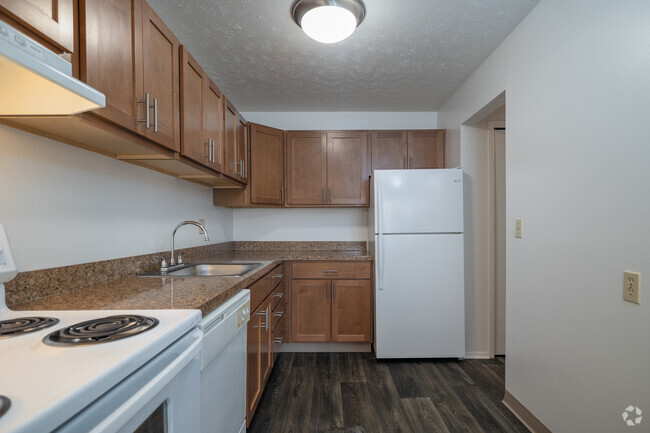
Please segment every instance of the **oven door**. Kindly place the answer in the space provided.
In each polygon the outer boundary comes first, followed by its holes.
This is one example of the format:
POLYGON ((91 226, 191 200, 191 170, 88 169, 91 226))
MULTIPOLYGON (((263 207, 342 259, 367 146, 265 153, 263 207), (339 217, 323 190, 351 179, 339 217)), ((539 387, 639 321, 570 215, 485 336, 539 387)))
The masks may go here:
POLYGON ((180 339, 104 395, 83 410, 72 419, 55 431, 59 433, 86 432, 97 433, 187 433, 200 431, 200 352, 203 336, 201 330, 195 330, 180 339))

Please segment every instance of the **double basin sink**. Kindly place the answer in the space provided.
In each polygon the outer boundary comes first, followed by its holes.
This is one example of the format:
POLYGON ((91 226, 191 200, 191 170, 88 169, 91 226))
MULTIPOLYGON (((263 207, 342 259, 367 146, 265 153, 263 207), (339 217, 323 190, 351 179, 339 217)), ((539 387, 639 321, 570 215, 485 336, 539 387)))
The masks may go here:
POLYGON ((200 264, 187 264, 180 267, 175 267, 165 272, 158 270, 139 275, 142 277, 227 277, 237 277, 242 276, 260 266, 260 263, 202 263, 200 264))

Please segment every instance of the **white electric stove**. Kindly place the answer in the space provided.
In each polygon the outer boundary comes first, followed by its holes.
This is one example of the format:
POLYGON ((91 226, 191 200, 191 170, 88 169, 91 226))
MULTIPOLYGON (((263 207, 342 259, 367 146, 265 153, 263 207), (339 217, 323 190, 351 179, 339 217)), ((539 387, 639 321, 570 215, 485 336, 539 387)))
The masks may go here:
POLYGON ((4 227, 0 223, 0 433, 91 432, 97 433, 200 432, 200 352, 203 333, 195 327, 202 318, 199 310, 82 311, 12 311, 6 308, 4 286, 17 272, 4 227))

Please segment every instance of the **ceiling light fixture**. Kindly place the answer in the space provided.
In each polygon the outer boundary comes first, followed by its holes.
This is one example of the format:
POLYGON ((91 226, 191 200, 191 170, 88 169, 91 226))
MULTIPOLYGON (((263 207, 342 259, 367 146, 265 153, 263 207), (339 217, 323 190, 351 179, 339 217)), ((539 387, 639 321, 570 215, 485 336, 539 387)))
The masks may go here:
POLYGON ((307 35, 319 42, 326 43, 334 43, 339 42, 349 37, 363 20, 366 12, 365 7, 361 0, 296 0, 292 6, 291 10, 293 19, 303 30, 307 35))

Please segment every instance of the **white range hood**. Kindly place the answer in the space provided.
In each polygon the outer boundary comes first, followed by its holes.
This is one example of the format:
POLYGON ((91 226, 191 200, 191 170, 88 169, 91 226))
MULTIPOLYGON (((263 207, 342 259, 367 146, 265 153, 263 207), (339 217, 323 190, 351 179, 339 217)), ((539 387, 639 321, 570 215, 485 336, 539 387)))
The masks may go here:
POLYGON ((71 64, 51 51, 2 22, 0 22, 0 116, 24 116, 68 115, 105 107, 105 95, 73 77, 71 64))

